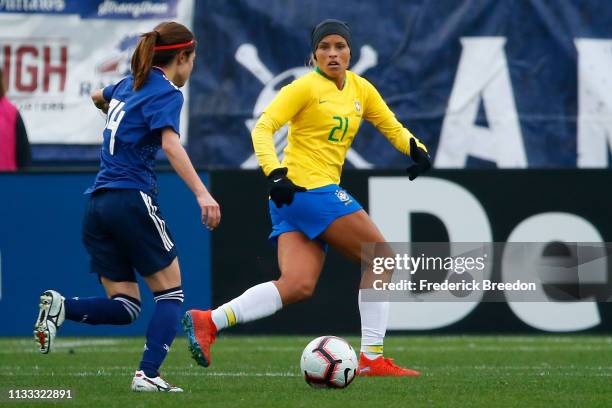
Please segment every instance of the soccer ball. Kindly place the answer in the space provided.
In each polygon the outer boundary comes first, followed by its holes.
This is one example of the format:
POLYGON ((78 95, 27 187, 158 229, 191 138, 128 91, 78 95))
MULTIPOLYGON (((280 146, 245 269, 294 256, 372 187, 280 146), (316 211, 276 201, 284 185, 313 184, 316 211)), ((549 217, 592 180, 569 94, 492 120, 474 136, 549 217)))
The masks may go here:
POLYGON ((347 341, 341 338, 333 336, 322 336, 311 341, 305 348, 302 354, 300 366, 306 382, 311 386, 317 388, 345 388, 352 382, 357 373, 357 359, 355 351, 347 341))

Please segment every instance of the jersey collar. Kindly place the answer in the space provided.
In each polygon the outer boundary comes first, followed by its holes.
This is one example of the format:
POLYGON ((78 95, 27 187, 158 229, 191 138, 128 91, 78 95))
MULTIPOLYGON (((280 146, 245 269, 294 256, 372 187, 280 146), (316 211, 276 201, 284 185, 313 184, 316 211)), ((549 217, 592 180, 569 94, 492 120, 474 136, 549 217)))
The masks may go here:
POLYGON ((165 72, 162 67, 156 66, 152 66, 152 71, 154 70, 158 71, 163 75, 165 76, 165 72))
MULTIPOLYGON (((329 77, 323 72, 321 71, 319 67, 316 67, 315 69, 315 73, 316 72, 325 78, 331 81, 333 81, 333 79, 329 77)), ((343 88, 339 89, 341 91, 345 89, 347 76, 345 72, 345 76, 342 87, 343 88)))

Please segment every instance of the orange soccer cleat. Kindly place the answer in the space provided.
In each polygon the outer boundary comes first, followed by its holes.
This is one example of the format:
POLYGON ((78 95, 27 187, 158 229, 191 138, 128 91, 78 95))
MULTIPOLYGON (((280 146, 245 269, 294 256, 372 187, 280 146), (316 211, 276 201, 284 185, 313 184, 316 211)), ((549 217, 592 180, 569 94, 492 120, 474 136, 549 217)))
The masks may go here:
POLYGON ((360 353, 358 376, 408 376, 417 377, 422 374, 418 371, 400 367, 393 363, 393 359, 381 356, 372 360, 366 357, 364 353, 360 353))
POLYGON ((188 347, 193 359, 200 365, 207 368, 211 362, 210 351, 211 345, 215 342, 216 338, 217 329, 212 319, 212 314, 211 310, 204 311, 192 309, 186 312, 182 321, 183 328, 187 335, 188 347))

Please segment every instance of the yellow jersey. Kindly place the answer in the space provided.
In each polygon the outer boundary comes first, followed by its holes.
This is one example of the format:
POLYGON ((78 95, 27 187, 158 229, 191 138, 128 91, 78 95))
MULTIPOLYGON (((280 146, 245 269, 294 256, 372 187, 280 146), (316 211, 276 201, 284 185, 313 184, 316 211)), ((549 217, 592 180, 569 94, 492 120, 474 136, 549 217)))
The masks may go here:
MULTIPOLYGON (((266 176, 273 170, 280 167, 288 167, 288 176, 296 185, 311 189, 331 184, 339 184, 342 169, 347 152, 353 141, 363 119, 368 120, 402 153, 410 155, 410 139, 414 137, 396 118, 373 85, 365 79, 347 69, 343 89, 338 89, 334 81, 326 77, 317 69, 284 86, 262 114, 252 132, 252 137, 255 153, 266 176), (280 164, 274 146, 272 135, 288 122, 288 143, 284 151, 284 159, 280 164)), ((417 144, 426 150, 425 146, 415 138, 417 144)))

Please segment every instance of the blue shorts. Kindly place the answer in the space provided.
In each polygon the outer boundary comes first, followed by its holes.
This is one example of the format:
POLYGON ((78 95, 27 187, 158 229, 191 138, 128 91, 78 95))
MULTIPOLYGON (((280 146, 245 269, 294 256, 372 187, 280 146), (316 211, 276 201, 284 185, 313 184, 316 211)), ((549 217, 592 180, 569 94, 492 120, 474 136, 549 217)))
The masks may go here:
POLYGON ((132 189, 101 189, 91 194, 85 213, 82 234, 83 242, 91 258, 91 272, 114 281, 136 281, 135 270, 142 276, 148 276, 168 266, 177 255, 177 250, 169 230, 160 212, 156 199, 140 191, 132 189))
POLYGON ((269 206, 272 224, 272 231, 269 238, 274 244, 277 240, 278 236, 286 232, 299 231, 305 234, 309 239, 314 240, 336 219, 362 209, 361 205, 345 190, 336 184, 332 184, 303 192, 297 192, 291 205, 284 205, 279 208, 270 199, 269 206))

